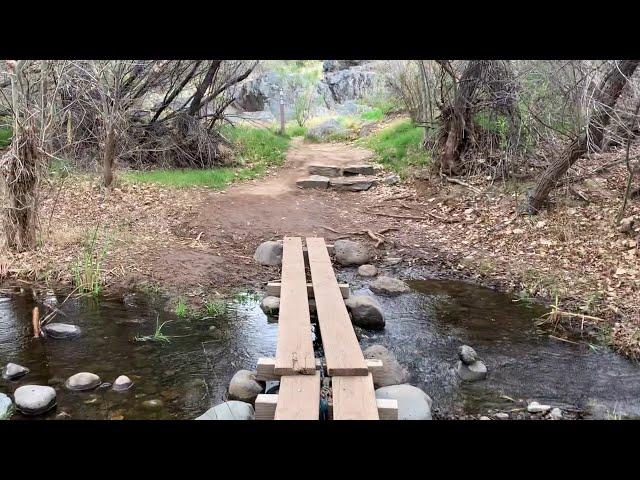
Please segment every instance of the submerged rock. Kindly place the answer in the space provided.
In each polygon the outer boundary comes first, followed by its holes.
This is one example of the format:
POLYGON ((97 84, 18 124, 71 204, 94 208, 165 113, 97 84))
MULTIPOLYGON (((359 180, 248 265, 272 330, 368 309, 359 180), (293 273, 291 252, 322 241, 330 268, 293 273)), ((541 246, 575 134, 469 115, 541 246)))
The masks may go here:
POLYGON ((370 261, 372 256, 370 250, 365 246, 359 243, 349 240, 336 240, 334 243, 334 253, 336 261, 343 266, 354 265, 361 265, 370 261))
POLYGON ((267 296, 262 299, 260 306, 263 312, 267 315, 277 315, 279 311, 280 301, 280 297, 271 296, 267 296))
POLYGON ((457 362, 456 371, 459 377, 464 381, 477 381, 486 378, 487 372, 486 365, 482 361, 478 360, 473 363, 469 365, 466 364, 461 360, 457 362))
POLYGON ((378 388, 375 392, 376 399, 395 399, 398 403, 398 420, 432 420, 431 412, 432 400, 427 394, 418 388, 407 384, 395 385, 378 388))
POLYGON ((282 261, 283 245, 282 241, 266 241, 259 245, 256 250, 254 256, 255 261, 262 265, 268 265, 272 266, 281 265, 282 261))
POLYGON ((8 419, 11 415, 13 408, 13 404, 11 400, 6 394, 0 393, 0 420, 4 420, 8 419))
POLYGON ((466 365, 470 365, 478 360, 477 354, 473 348, 467 345, 462 345, 458 350, 458 355, 460 360, 466 365))
POLYGON ((2 378, 6 380, 16 380, 24 376, 29 373, 29 369, 20 365, 12 363, 8 363, 3 370, 2 374, 2 378))
POLYGON ((81 391, 92 390, 101 384, 101 380, 99 376, 89 372, 80 372, 68 378, 64 385, 70 390, 81 391))
POLYGON ((78 326, 74 325, 59 323, 51 323, 42 327, 42 332, 44 332, 46 336, 57 339, 69 338, 73 338, 77 337, 81 335, 81 330, 78 326))
POLYGON ((561 420, 563 417, 561 409, 556 407, 552 409, 549 415, 550 418, 554 420, 561 420))
POLYGON ((122 392, 120 391, 125 391, 132 387, 133 383, 133 381, 128 377, 124 375, 120 375, 114 382, 112 388, 115 391, 122 392))
POLYGON ((552 407, 548 405, 543 405, 537 402, 538 401, 534 401, 529 403, 527 407, 527 411, 530 413, 539 413, 546 412, 552 409, 552 407))
POLYGON ((372 329, 383 329, 385 325, 384 317, 380 306, 376 300, 368 296, 363 295, 361 296, 351 296, 344 301, 347 308, 351 313, 352 321, 353 324, 363 328, 372 329))
POLYGON ((393 296, 409 292, 410 290, 409 286, 401 280, 386 276, 380 276, 369 286, 370 290, 377 294, 393 296))
POLYGON ((261 393, 263 389, 261 385, 257 382, 255 373, 247 370, 240 370, 235 373, 230 382, 229 389, 229 398, 235 400, 251 403, 255 401, 257 395, 261 393))
POLYGON ((194 420, 254 420, 254 409, 252 405, 248 403, 240 401, 227 401, 213 407, 208 410, 203 414, 194 420))
POLYGON ((357 275, 364 277, 371 277, 375 276, 379 273, 378 272, 377 268, 373 265, 369 264, 364 264, 359 267, 357 271, 357 275))
POLYGON ((21 412, 27 415, 35 415, 44 413, 56 406, 56 393, 53 387, 36 385, 24 385, 15 390, 14 395, 16 406, 21 412))
POLYGON ((142 402, 142 406, 146 409, 151 410, 157 410, 163 407, 164 406, 164 402, 162 400, 158 399, 150 399, 142 402))
POLYGON ((410 376, 408 369, 401 365, 397 360, 394 354, 382 345, 372 345, 363 351, 365 359, 376 359, 382 361, 382 367, 381 372, 374 377, 374 383, 376 387, 386 387, 386 386, 402 384, 408 381, 410 376))

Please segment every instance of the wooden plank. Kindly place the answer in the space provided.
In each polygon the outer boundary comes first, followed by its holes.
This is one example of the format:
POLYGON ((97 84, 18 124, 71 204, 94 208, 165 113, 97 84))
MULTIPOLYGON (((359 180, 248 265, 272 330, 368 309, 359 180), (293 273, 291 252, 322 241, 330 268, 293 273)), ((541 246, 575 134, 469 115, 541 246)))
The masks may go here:
MULTIPOLYGON (((281 282, 269 282, 266 288, 266 292, 268 296, 273 296, 280 297, 281 287, 281 282)), ((349 298, 350 292, 349 288, 349 284, 345 283, 339 283, 338 286, 342 295, 342 298, 345 299, 349 298)), ((308 298, 314 298, 314 293, 312 283, 307 283, 307 294, 308 298)))
POLYGON ((277 394, 259 394, 256 399, 255 404, 255 420, 273 420, 277 404, 278 396, 277 394))
POLYGON ((315 375, 298 375, 282 376, 278 396, 277 405, 274 418, 276 420, 319 420, 320 386, 320 373, 316 371, 315 375))
POLYGON ((306 291, 306 275, 302 253, 302 240, 298 237, 285 237, 283 241, 282 276, 281 298, 279 312, 279 322, 275 369, 274 373, 281 375, 306 374, 314 374, 316 370, 316 363, 313 350, 309 307, 306 291))
POLYGON ((382 360, 374 359, 364 359, 367 366, 368 370, 372 375, 374 382, 374 386, 378 378, 382 373, 383 364, 382 360))
POLYGON ((319 326, 326 360, 328 376, 368 375, 369 373, 364 357, 356 336, 347 310, 340 291, 323 238, 306 238, 309 254, 310 268, 319 326))
POLYGON ((333 420, 377 420, 380 418, 378 412, 372 375, 368 374, 367 376, 332 376, 333 416, 333 420))
MULTIPOLYGON (((397 400, 393 399, 376 399, 376 405, 378 410, 379 420, 398 420, 398 413, 397 400)), ((332 402, 328 402, 328 419, 333 421, 333 406, 332 402)))
MULTIPOLYGON (((275 358, 259 357, 256 368, 256 380, 261 381, 279 380, 282 375, 275 374, 275 365, 276 361, 275 358)), ((322 370, 322 363, 320 358, 316 358, 316 370, 322 370)))

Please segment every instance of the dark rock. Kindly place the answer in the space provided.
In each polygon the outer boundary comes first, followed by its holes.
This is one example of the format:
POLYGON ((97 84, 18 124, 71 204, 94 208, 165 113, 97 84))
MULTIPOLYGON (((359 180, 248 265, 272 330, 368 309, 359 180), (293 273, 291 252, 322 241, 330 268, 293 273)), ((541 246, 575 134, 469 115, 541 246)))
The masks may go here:
POLYGON ((282 241, 266 241, 259 245, 256 250, 254 256, 255 261, 262 265, 268 265, 272 266, 281 265, 282 259, 283 246, 282 241))
POLYGON ((457 361, 456 371, 459 377, 464 381, 472 382, 484 379, 487 375, 487 369, 485 364, 482 361, 478 360, 470 365, 467 365, 461 361, 457 361))
POLYGON ((373 165, 352 165, 350 166, 346 166, 343 170, 345 174, 360 175, 373 175, 375 172, 373 165))
POLYGON ((365 191, 372 187, 372 186, 376 184, 376 179, 369 177, 361 177, 357 176, 355 177, 347 177, 337 178, 331 179, 329 183, 331 187, 337 190, 346 191, 365 191))
POLYGON ((59 323, 51 323, 42 327, 42 332, 48 337, 54 338, 56 339, 73 338, 77 337, 81 335, 81 330, 78 326, 74 325, 59 323))
POLYGON ((337 166, 317 165, 309 165, 308 170, 310 175, 316 175, 326 177, 338 177, 342 176, 343 172, 341 167, 337 166))
POLYGON ((408 369, 401 365, 397 360, 394 354, 382 345, 373 345, 364 350, 363 354, 366 359, 376 359, 382 361, 382 371, 375 376, 374 381, 376 387, 387 387, 385 386, 404 384, 409 380, 410 376, 408 369))
POLYGON ((385 325, 384 317, 380 306, 375 299, 365 295, 361 296, 351 296, 345 300, 345 304, 351 313, 353 324, 366 329, 383 329, 385 325))
POLYGON ((466 365, 470 365, 476 362, 478 358, 477 354, 473 348, 467 345, 463 345, 459 347, 458 352, 459 359, 466 365))
POLYGON ((410 290, 409 286, 401 280, 386 276, 379 276, 369 287, 371 291, 377 294, 382 295, 394 296, 409 292, 410 290))
POLYGON ((328 188, 329 184, 329 178, 325 176, 315 175, 311 175, 311 176, 300 179, 296 181, 297 188, 310 189, 314 188, 319 189, 324 189, 328 188))

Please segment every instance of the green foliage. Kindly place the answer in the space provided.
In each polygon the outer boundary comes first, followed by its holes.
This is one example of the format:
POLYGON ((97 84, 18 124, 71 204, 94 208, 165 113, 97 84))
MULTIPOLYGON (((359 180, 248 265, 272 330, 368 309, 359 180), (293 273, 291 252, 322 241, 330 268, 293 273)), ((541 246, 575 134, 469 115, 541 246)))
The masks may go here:
POLYGON ((208 316, 215 318, 218 317, 223 316, 227 313, 228 309, 226 302, 219 300, 207 300, 204 304, 205 310, 208 316))
POLYGON ((375 107, 362 113, 361 115, 361 119, 365 121, 380 121, 384 118, 384 114, 383 110, 379 107, 375 107))
POLYGON ((96 227, 92 234, 87 234, 83 248, 83 251, 72 268, 74 283, 80 295, 90 295, 94 297, 98 297, 102 289, 102 262, 107 253, 108 239, 104 237, 102 247, 99 246, 98 231, 98 227, 96 227))
POLYGON ((170 343, 170 337, 166 335, 162 332, 162 327, 171 321, 166 321, 159 325, 159 319, 157 319, 156 324, 156 329, 152 335, 142 336, 137 336, 133 338, 137 342, 148 342, 146 341, 170 343))
POLYGON ((298 124, 292 124, 290 125, 286 125, 285 128, 285 135, 290 138, 298 136, 302 136, 303 137, 306 135, 307 129, 306 127, 297 125, 298 124))
POLYGON ((180 298, 177 303, 175 309, 175 313, 178 318, 186 318, 189 314, 189 307, 185 300, 182 298, 180 298))
POLYGON ((11 126, 6 125, 0 125, 0 148, 4 148, 9 146, 11 143, 12 135, 13 135, 11 126))

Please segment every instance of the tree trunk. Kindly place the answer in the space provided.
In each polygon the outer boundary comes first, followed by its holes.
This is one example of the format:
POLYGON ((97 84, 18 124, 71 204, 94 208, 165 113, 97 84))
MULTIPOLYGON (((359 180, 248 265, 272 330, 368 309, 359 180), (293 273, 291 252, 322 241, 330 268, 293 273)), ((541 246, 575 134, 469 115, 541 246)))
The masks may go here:
POLYGON ((115 157, 115 130, 113 125, 110 125, 106 137, 103 158, 103 178, 105 187, 109 187, 113 180, 113 169, 115 157))
POLYGON ((590 115, 585 133, 568 145, 558 159, 553 162, 542 175, 534 188, 529 194, 526 209, 531 215, 539 212, 550 192, 561 178, 577 160, 585 154, 591 146, 600 147, 613 110, 617 101, 629 79, 634 74, 640 60, 625 60, 619 62, 610 69, 600 84, 594 98, 596 105, 590 115))

